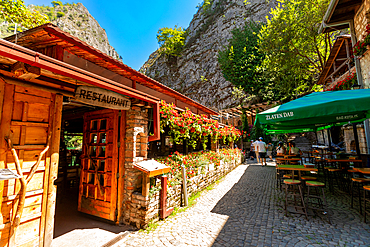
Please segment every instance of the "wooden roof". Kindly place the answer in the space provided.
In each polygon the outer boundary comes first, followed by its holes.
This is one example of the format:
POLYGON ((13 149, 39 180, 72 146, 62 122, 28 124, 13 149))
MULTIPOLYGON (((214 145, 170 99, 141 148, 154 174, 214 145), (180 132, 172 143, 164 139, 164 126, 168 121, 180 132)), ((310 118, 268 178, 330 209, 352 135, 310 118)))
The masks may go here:
POLYGON ((324 17, 323 24, 323 32, 329 32, 337 30, 341 30, 349 27, 347 20, 353 19, 356 13, 362 4, 364 0, 332 0, 330 3, 326 13, 324 17), (326 25, 332 25, 330 27, 326 25))
POLYGON ((349 70, 347 62, 351 62, 351 56, 353 55, 351 39, 351 35, 341 35, 343 36, 338 36, 330 52, 330 54, 318 79, 317 84, 327 84, 333 82, 332 77, 335 81, 335 78, 343 74, 349 70))
POLYGON ((245 109, 248 116, 254 116, 258 113, 262 112, 271 108, 281 103, 280 101, 274 101, 272 102, 265 102, 252 104, 248 104, 241 106, 245 109))
POLYGON ((101 67, 116 73, 142 85, 154 90, 165 94, 185 103, 195 107, 211 115, 217 115, 218 113, 185 96, 178 92, 127 66, 120 61, 113 58, 64 31, 60 30, 55 24, 48 23, 6 38, 4 39, 35 51, 56 45, 65 50, 77 56, 93 63, 101 67))
POLYGON ((278 101, 274 101, 269 103, 267 102, 258 103, 252 104, 248 104, 241 106, 237 106, 239 107, 225 109, 220 111, 220 115, 214 118, 220 118, 225 115, 227 114, 232 118, 241 116, 243 112, 243 108, 245 111, 247 116, 254 116, 258 113, 264 111, 273 107, 281 103, 278 101))

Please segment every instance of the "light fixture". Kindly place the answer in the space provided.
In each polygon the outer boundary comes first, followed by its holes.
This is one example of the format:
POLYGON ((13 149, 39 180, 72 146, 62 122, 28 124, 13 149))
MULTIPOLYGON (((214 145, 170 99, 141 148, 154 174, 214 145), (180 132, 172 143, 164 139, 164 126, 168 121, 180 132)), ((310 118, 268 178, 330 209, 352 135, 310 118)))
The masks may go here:
POLYGON ((143 102, 140 100, 134 100, 132 104, 132 105, 136 106, 141 107, 145 106, 144 102, 143 102))
POLYGON ((142 108, 151 109, 152 107, 152 105, 147 102, 146 102, 144 107, 142 108))

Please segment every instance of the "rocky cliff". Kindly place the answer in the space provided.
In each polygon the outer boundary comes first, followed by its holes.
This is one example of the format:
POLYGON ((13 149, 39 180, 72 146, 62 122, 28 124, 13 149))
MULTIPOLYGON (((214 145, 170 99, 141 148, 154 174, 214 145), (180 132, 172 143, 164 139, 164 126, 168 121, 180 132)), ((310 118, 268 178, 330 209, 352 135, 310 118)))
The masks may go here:
POLYGON ((189 33, 185 43, 185 47, 180 57, 173 57, 169 58, 165 55, 160 55, 157 50, 151 55, 146 63, 142 66, 141 71, 152 78, 182 93, 204 105, 219 110, 235 106, 241 102, 233 98, 233 85, 224 79, 217 59, 219 50, 223 49, 232 35, 231 32, 234 28, 242 28, 247 20, 251 20, 265 22, 270 9, 276 5, 276 1, 270 0, 213 0, 209 10, 204 12, 201 7, 196 13, 187 29, 189 33))
MULTIPOLYGON (((120 57, 113 47, 109 44, 107 35, 105 31, 91 15, 87 9, 80 3, 76 4, 67 4, 57 5, 53 7, 47 6, 41 6, 29 5, 27 8, 34 9, 47 16, 52 23, 56 25, 62 30, 69 33, 110 56, 119 60, 120 57)), ((14 32, 14 24, 5 23, 0 21, 0 38, 6 37, 12 35, 14 32)))

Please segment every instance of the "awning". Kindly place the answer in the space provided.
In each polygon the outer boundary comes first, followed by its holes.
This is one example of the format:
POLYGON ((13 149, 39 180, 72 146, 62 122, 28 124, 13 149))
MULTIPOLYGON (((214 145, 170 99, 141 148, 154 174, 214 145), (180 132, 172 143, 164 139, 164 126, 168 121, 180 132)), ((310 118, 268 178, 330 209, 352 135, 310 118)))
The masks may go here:
POLYGON ((316 92, 273 108, 258 114, 257 115, 255 124, 260 124, 268 134, 289 133, 307 132, 320 130, 334 126, 338 126, 350 123, 360 122, 370 117, 370 89, 360 89, 356 90, 351 90, 316 92))

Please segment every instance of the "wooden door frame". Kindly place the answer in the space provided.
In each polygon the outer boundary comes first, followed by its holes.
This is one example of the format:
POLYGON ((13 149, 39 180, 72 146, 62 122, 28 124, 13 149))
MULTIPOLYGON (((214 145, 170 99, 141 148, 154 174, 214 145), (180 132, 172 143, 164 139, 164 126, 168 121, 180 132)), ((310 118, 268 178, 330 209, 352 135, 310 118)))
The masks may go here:
POLYGON ((53 238, 54 226, 54 221, 56 201, 56 187, 53 182, 57 179, 58 172, 59 158, 59 150, 61 130, 62 113, 63 99, 63 95, 59 94, 55 94, 55 99, 53 115, 53 119, 51 122, 52 130, 51 145, 48 154, 50 158, 49 166, 49 172, 47 188, 47 198, 46 207, 43 211, 43 215, 45 210, 45 228, 43 246, 51 246, 53 238))
POLYGON ((116 208, 117 212, 116 225, 119 225, 123 214, 123 202, 125 183, 125 150, 126 128, 126 112, 128 111, 122 110, 120 113, 119 123, 120 127, 119 136, 119 141, 120 145, 119 148, 118 167, 117 196, 117 204, 116 208))

